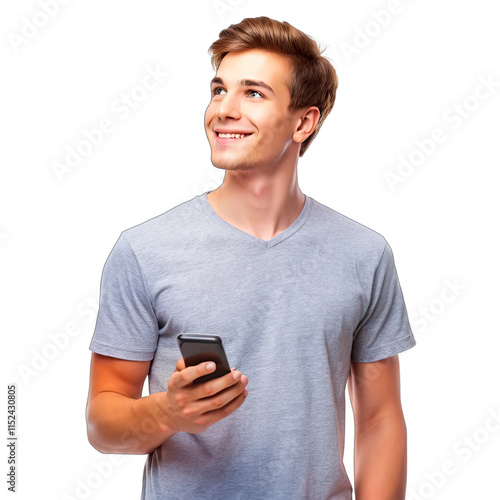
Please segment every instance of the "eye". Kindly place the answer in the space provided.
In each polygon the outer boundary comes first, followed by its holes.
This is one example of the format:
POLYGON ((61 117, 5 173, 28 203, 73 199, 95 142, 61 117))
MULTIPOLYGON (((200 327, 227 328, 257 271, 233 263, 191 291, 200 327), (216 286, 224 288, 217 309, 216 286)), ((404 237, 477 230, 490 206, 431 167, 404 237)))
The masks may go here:
POLYGON ((257 91, 253 90, 249 90, 248 94, 250 94, 248 95, 254 94, 254 97, 256 93, 257 97, 265 98, 264 97, 264 95, 257 91))
POLYGON ((225 92, 225 90, 221 87, 217 87, 213 89, 212 93, 214 96, 217 95, 221 95, 221 92, 225 92))

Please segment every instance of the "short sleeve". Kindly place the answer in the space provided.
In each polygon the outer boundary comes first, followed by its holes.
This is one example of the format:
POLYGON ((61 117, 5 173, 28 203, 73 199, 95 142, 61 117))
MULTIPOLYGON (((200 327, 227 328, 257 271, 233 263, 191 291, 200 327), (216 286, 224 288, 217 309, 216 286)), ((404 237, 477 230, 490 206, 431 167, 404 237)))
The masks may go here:
POLYGON ((90 346, 91 350, 100 354, 128 360, 147 361, 153 359, 157 347, 159 331, 157 319, 136 257, 128 241, 122 232, 105 263, 102 274, 100 289, 99 307, 94 334, 90 346))
POLYGON ((416 342, 410 326, 408 316, 396 270, 392 250, 386 241, 385 246, 379 263, 374 274, 370 292, 367 310, 354 333, 351 355, 351 359, 356 362, 371 362, 387 358, 415 346, 416 342))

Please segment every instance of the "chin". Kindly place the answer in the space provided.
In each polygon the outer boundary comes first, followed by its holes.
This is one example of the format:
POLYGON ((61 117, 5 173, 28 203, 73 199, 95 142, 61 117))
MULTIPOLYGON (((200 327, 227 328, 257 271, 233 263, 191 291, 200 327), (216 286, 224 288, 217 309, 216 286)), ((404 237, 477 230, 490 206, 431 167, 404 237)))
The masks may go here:
POLYGON ((213 165, 217 168, 222 169, 228 171, 247 171, 255 169, 255 166, 247 164, 238 163, 224 162, 216 162, 218 163, 213 162, 213 165))
POLYGON ((212 164, 217 168, 225 170, 236 170, 247 171, 256 168, 256 166, 247 162, 236 159, 233 160, 228 158, 216 158, 212 157, 212 164))

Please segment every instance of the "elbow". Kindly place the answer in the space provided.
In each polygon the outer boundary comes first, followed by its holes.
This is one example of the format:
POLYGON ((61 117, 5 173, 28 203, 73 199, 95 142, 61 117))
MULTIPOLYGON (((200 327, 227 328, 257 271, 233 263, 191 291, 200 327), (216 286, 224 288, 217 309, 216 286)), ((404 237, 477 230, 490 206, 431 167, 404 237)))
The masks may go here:
POLYGON ((93 410, 93 406, 89 400, 87 405, 85 417, 86 419, 87 437, 89 442, 92 447, 101 453, 106 454, 117 453, 117 451, 110 448, 106 446, 100 428, 99 420, 93 410))
POLYGON ((91 446, 98 451, 102 453, 111 453, 103 447, 100 439, 99 438, 98 427, 96 422, 90 417, 88 410, 86 416, 87 436, 88 440, 91 446))
POLYGON ((101 453, 111 453, 108 451, 104 448, 96 437, 94 433, 89 429, 89 426, 87 426, 87 437, 90 444, 93 448, 101 453))
POLYGON ((106 433, 105 426, 97 419, 87 413, 86 422, 87 420, 87 437, 91 446, 99 452, 103 454, 121 454, 146 455, 153 451, 144 449, 143 443, 129 431, 124 431, 117 439, 117 436, 110 436, 106 433))

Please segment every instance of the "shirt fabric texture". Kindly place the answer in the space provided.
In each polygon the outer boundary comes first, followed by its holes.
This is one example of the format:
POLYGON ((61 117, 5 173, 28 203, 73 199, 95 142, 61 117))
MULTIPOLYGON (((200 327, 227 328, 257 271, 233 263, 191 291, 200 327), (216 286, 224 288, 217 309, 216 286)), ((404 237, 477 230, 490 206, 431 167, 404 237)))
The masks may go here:
POLYGON ((345 424, 345 391, 351 361, 371 362, 386 358, 413 347, 416 343, 410 327, 391 248, 383 236, 307 196, 299 217, 285 230, 266 242, 229 224, 217 215, 206 198, 208 191, 121 233, 107 259, 102 274, 99 309, 90 350, 125 360, 152 361, 148 378, 150 394, 165 390, 180 354, 175 338, 182 333, 216 334, 222 338, 229 362, 249 378, 247 399, 237 411, 200 434, 178 433, 146 457, 141 500, 174 499, 316 499, 352 500, 352 488, 343 463, 345 424))

